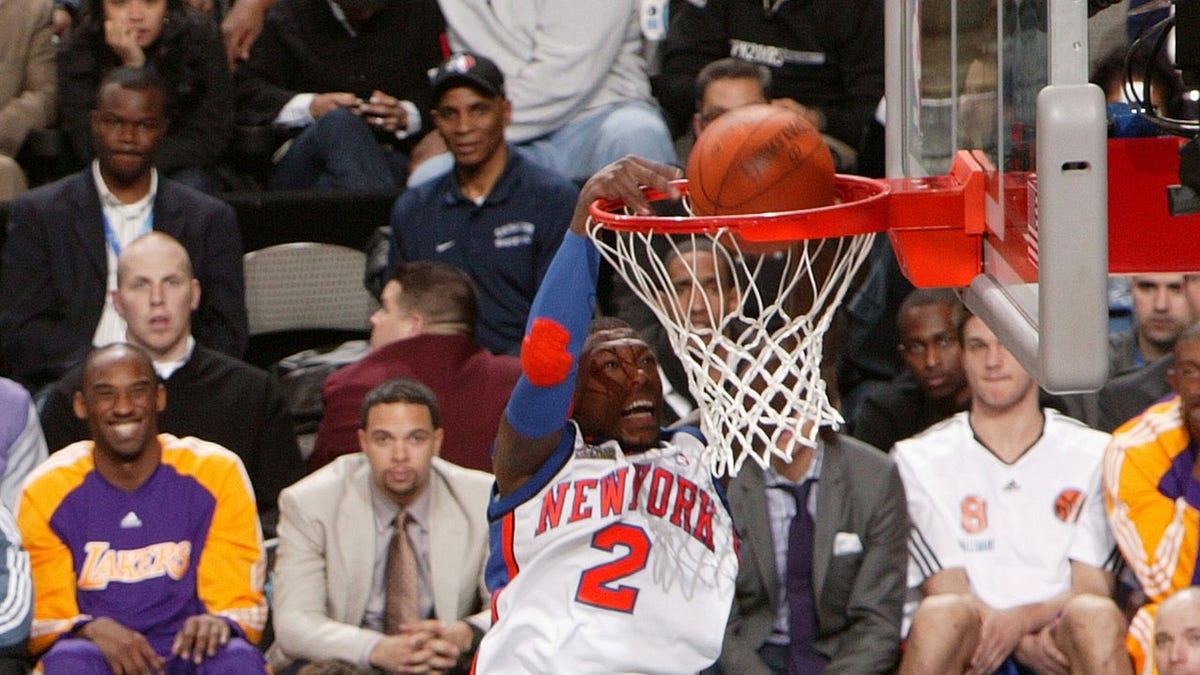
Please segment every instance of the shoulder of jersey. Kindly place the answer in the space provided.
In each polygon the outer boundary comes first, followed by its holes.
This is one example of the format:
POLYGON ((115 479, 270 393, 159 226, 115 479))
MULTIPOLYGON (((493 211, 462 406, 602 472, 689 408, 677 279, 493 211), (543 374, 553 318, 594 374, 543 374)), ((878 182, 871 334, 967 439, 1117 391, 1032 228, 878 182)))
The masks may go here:
POLYGON ((1057 432, 1069 435, 1076 440, 1068 444, 1062 444, 1062 447, 1090 451, 1103 452, 1111 438, 1110 434, 1093 428, 1081 421, 1066 415, 1054 409, 1046 409, 1047 427, 1057 425, 1057 432))
POLYGON ((241 461, 237 454, 221 445, 190 436, 181 438, 176 437, 170 434, 163 433, 159 435, 163 442, 164 461, 174 453, 185 453, 191 455, 198 461, 206 463, 221 463, 225 462, 240 463, 241 461))
POLYGON ((892 455, 912 460, 929 461, 951 455, 960 449, 960 443, 963 433, 963 427, 966 423, 966 412, 961 412, 936 423, 923 431, 911 437, 897 442, 892 455))
POLYGON ((91 456, 91 441, 84 440, 73 443, 53 453, 45 460, 35 467, 25 479, 25 486, 30 485, 42 479, 48 474, 70 467, 77 467, 83 471, 90 471, 92 467, 91 456))

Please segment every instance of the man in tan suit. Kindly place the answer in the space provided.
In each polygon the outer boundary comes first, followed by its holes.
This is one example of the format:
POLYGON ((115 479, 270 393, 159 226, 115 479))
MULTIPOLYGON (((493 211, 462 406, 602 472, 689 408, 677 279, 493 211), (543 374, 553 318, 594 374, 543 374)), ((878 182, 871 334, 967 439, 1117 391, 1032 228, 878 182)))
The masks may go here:
POLYGON ((429 389, 414 380, 401 378, 386 381, 368 394, 363 404, 363 427, 358 433, 361 452, 344 456, 280 493, 279 544, 275 566, 274 619, 276 642, 268 654, 278 673, 293 660, 307 660, 314 672, 370 672, 371 667, 394 671, 424 668, 439 672, 467 672, 476 646, 490 623, 483 573, 488 550, 487 506, 493 478, 488 474, 459 467, 437 458, 443 439, 437 400, 429 389))
POLYGON ((0 201, 10 200, 26 191, 26 178, 14 158, 30 130, 46 128, 54 121, 57 80, 55 53, 51 40, 53 33, 51 24, 52 4, 49 0, 0 0, 0 201))

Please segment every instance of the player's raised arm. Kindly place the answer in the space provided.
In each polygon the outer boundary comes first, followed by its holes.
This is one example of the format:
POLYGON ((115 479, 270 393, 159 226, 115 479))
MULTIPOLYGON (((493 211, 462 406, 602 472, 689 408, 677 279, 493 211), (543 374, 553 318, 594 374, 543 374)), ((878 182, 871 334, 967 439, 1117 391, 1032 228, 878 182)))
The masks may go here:
POLYGON ((493 458, 493 468, 500 494, 505 495, 517 489, 537 471, 558 445, 574 399, 579 359, 587 336, 595 305, 595 289, 600 259, 599 253, 586 234, 589 205, 597 199, 620 199, 637 212, 647 216, 652 212, 640 186, 649 186, 670 194, 676 194, 669 181, 682 177, 681 169, 630 156, 604 167, 584 185, 574 212, 571 227, 548 270, 532 306, 521 353, 522 373, 500 423, 493 458))

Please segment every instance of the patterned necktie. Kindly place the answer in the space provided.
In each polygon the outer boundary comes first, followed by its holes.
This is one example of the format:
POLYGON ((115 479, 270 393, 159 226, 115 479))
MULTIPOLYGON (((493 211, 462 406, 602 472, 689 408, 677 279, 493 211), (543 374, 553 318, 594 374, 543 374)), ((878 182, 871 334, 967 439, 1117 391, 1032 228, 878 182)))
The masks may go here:
POLYGON ((788 535, 786 582, 786 596, 789 610, 790 642, 788 665, 788 675, 821 675, 826 663, 825 658, 812 647, 817 634, 817 621, 812 583, 812 570, 814 539, 814 523, 808 508, 808 500, 811 488, 816 481, 809 478, 799 485, 784 486, 796 500, 796 513, 791 522, 788 535))
POLYGON ((418 572, 415 552, 405 526, 412 519, 406 511, 401 511, 396 517, 394 534, 390 543, 386 565, 385 580, 386 584, 385 609, 385 634, 397 634, 402 624, 416 622, 419 618, 418 603, 419 599, 418 572))

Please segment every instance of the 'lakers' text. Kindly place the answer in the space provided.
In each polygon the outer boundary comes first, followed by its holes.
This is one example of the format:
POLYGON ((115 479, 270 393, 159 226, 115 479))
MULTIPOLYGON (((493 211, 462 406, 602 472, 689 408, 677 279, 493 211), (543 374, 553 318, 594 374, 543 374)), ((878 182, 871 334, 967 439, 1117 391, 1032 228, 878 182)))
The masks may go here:
POLYGON ((632 473, 629 467, 623 467, 599 478, 579 479, 555 484, 544 496, 535 537, 562 525, 581 521, 619 516, 626 511, 641 510, 653 516, 664 519, 683 530, 709 549, 713 551, 713 520, 717 507, 715 499, 693 482, 666 469, 643 464, 634 464, 632 473))
POLYGON ((103 590, 111 582, 132 583, 165 575, 177 580, 183 578, 190 567, 191 543, 187 541, 159 543, 133 550, 118 550, 110 548, 109 543, 101 541, 85 543, 86 556, 79 575, 78 588, 86 590, 103 590))

